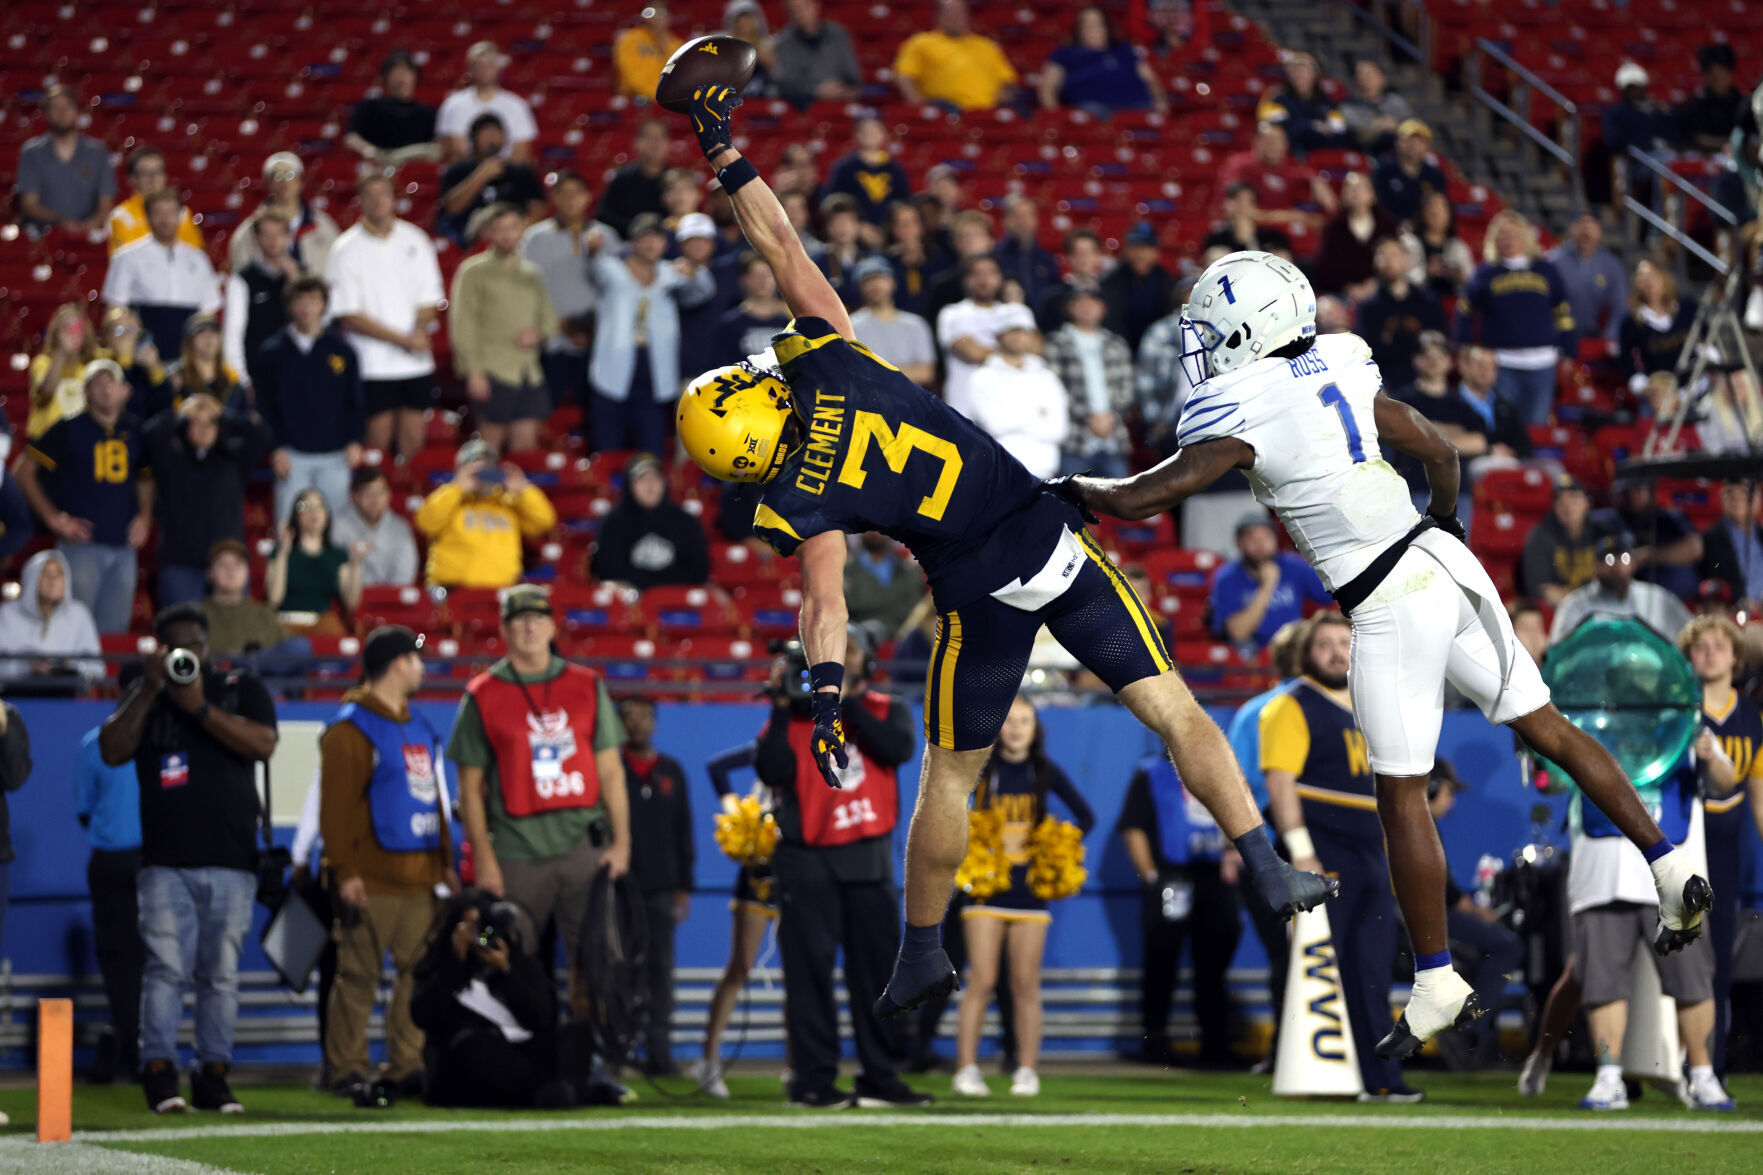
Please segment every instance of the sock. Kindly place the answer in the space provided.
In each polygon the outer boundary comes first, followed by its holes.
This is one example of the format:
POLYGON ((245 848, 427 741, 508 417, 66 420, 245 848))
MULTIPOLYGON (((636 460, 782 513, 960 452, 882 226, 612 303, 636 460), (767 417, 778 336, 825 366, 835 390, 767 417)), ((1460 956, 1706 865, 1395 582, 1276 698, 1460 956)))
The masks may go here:
POLYGON ((1233 843, 1242 857, 1252 878, 1272 873, 1277 874, 1284 863, 1275 851, 1267 827, 1263 824, 1234 839, 1233 843))
POLYGON ((1714 1069, 1710 1066, 1690 1066, 1689 1071, 1690 1082, 1692 1086, 1705 1082, 1710 1082, 1714 1080, 1714 1069))
POLYGON ((1414 959, 1414 966, 1417 982, 1423 974, 1441 968, 1451 968, 1451 956, 1448 949, 1443 951, 1427 954, 1417 954, 1414 959))
POLYGON ((1596 1081, 1601 1084, 1609 1083, 1622 1084, 1622 1071, 1620 1062, 1602 1062, 1597 1066, 1596 1081))
POLYGON ((1667 837, 1662 836, 1659 841, 1650 847, 1643 850, 1643 855, 1648 864, 1654 864, 1673 850, 1674 846, 1667 837))
POLYGON ((928 926, 919 926, 908 923, 905 926, 902 944, 899 954, 899 963, 910 964, 930 955, 940 948, 940 923, 934 923, 928 926))

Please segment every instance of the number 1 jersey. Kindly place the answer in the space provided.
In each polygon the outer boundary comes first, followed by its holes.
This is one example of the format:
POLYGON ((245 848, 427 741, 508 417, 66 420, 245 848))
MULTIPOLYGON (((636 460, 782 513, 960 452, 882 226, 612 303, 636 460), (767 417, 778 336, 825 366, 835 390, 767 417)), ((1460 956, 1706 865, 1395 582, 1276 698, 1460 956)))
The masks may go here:
POLYGON ((1077 526, 1077 515, 989 435, 859 343, 847 342, 825 319, 799 318, 774 338, 773 349, 804 425, 803 440, 764 489, 754 517, 754 532, 782 555, 793 555, 800 544, 818 533, 879 531, 908 546, 926 574, 940 610, 959 607, 1042 567, 1059 538, 1061 525, 1077 526))
POLYGON ((1183 446, 1232 436, 1251 446, 1255 455, 1248 475, 1256 500, 1275 511, 1296 545, 1332 592, 1350 582, 1382 552, 1420 521, 1406 482, 1381 456, 1372 406, 1383 381, 1366 343, 1354 334, 1319 335, 1311 349, 1294 359, 1267 358, 1209 379, 1193 390, 1180 415, 1177 440, 1183 446))

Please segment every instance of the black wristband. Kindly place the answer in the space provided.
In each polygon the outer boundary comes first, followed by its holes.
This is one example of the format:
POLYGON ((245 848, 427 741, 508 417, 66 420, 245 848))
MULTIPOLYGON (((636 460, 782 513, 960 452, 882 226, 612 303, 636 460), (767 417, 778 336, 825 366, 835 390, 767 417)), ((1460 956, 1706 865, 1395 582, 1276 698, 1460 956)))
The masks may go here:
POLYGON ((842 686, 845 671, 843 663, 833 661, 826 661, 811 666, 809 670, 810 690, 817 693, 829 688, 836 693, 842 686))
POLYGON ((725 193, 730 197, 743 186, 752 181, 760 178, 756 167, 743 156, 727 166, 717 171, 717 177, 725 193))

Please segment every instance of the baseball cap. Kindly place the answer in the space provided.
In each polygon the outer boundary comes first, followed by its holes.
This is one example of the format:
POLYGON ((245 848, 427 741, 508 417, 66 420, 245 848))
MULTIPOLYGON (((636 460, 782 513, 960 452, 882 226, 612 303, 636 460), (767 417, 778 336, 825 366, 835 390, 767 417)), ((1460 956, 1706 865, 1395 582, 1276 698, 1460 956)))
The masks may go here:
POLYGON ((1239 538, 1248 530, 1258 527, 1264 527, 1270 530, 1274 530, 1274 524, 1270 517, 1263 512, 1256 511, 1244 515, 1238 521, 1234 530, 1234 536, 1239 538))
POLYGON ((111 359, 104 358, 92 361, 85 366, 83 375, 82 386, 88 386, 96 375, 103 373, 107 373, 120 381, 127 380, 123 370, 117 362, 111 359))
POLYGON ((501 591, 498 596, 500 605, 501 619, 505 623, 522 614, 536 614, 551 615, 552 611, 549 590, 537 584, 520 583, 501 591))
POLYGON ((186 339, 192 338, 201 331, 205 329, 219 331, 220 327, 218 320, 213 314, 205 313, 196 313, 186 320, 182 336, 186 339))
POLYGON ((1645 86, 1649 84, 1649 76, 1646 70, 1636 62, 1628 61, 1619 66, 1615 76, 1615 84, 1618 89, 1622 89, 1632 85, 1645 86))
POLYGON ((666 234, 660 216, 652 212, 644 212, 634 217, 630 223, 627 235, 627 240, 633 242, 643 235, 650 233, 657 233, 666 234))
POLYGON ((645 472, 663 473, 662 463, 655 455, 644 452, 637 455, 630 461, 625 470, 625 478, 627 482, 645 472))
POLYGON ((871 277, 880 276, 892 276, 892 268, 885 258, 871 255, 860 260, 854 268, 853 277, 859 284, 871 277))
POLYGON ((471 462, 479 460, 493 462, 497 459, 496 450, 486 441, 480 438, 473 438, 460 447, 455 457, 455 468, 461 467, 471 462))
POLYGON ((706 213, 694 212, 681 217, 674 232, 675 240, 683 241, 694 239, 714 239, 718 234, 713 220, 706 213))
POLYGON ((1606 533, 1597 540, 1595 547, 1596 556, 1601 559, 1606 556, 1631 553, 1633 549, 1633 537, 1624 529, 1606 533))
POLYGON ((1398 137, 1404 137, 1410 135, 1420 135, 1430 142, 1433 137, 1429 125, 1419 118, 1408 118, 1399 124, 1397 130, 1398 137))
POLYGON ((305 170, 304 164, 296 154, 286 151, 274 152, 264 162, 263 173, 266 177, 279 170, 291 169, 303 175, 305 170))
POLYGON ((996 334, 1001 334, 1014 330, 1035 331, 1036 324, 1032 313, 1027 306, 1019 303, 1002 303, 997 308, 996 334))
POLYGON ((1136 223, 1130 228, 1125 237, 1125 243, 1129 245, 1159 245, 1160 241, 1156 228, 1149 221, 1141 221, 1136 223))
POLYGON ((395 660, 410 653, 421 651, 425 642, 423 636, 406 627, 398 625, 387 625, 373 629, 362 646, 363 680, 378 679, 395 660))
POLYGON ((1553 487, 1553 495, 1557 497, 1564 493, 1575 492, 1582 494, 1586 492, 1582 484, 1570 474, 1563 473, 1556 476, 1553 487))

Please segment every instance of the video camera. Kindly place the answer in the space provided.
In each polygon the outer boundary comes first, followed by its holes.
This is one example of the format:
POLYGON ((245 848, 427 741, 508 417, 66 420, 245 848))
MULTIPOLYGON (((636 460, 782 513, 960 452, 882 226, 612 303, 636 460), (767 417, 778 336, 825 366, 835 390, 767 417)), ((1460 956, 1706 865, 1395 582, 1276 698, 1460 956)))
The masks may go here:
POLYGON ((806 716, 812 712, 808 656, 799 640, 775 638, 768 643, 768 652, 774 656, 783 656, 786 664, 784 678, 781 684, 768 690, 768 694, 776 701, 787 702, 797 716, 806 716))
POLYGON ((192 684, 199 677, 202 663, 193 651, 182 648, 172 648, 164 654, 164 664, 167 679, 177 686, 192 684))

